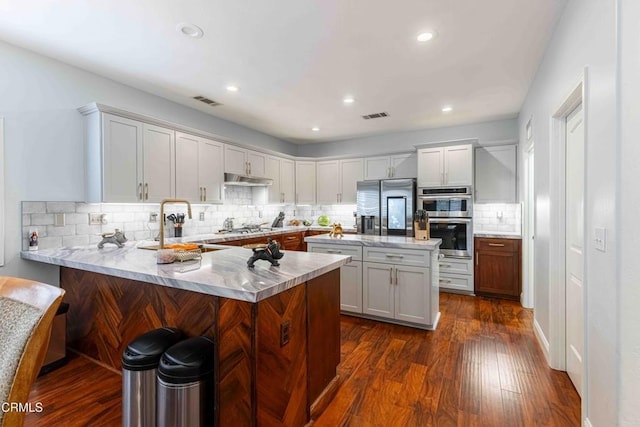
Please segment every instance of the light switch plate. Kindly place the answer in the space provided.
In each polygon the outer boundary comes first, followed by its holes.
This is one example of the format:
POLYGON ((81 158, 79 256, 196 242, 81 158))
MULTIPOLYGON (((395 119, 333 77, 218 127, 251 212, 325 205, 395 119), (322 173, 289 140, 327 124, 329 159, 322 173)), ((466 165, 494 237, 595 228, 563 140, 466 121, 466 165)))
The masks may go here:
POLYGON ((594 240, 595 244, 595 248, 603 252, 606 252, 606 228, 596 227, 595 230, 595 235, 594 240))
POLYGON ((199 221, 205 221, 205 214, 204 212, 200 212, 199 215, 199 221))
POLYGON ((57 213, 55 214, 54 215, 54 226, 64 226, 65 224, 65 214, 63 213, 57 213))
POLYGON ((89 225, 99 225, 103 222, 101 222, 101 218, 102 214, 100 213, 89 213, 89 225))

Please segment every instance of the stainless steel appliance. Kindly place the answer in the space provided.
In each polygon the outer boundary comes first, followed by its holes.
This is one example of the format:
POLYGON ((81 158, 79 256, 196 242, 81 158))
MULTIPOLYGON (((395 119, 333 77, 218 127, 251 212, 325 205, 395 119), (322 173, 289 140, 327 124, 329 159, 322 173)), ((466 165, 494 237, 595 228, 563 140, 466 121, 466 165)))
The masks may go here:
POLYGON ((393 179, 377 181, 361 181, 357 183, 357 206, 358 234, 413 236, 413 213, 415 209, 415 197, 416 181, 412 179, 393 179))
POLYGON ((430 227, 430 237, 442 239, 440 251, 444 256, 451 257, 471 259, 473 254, 472 207, 473 203, 472 196, 472 189, 468 187, 458 187, 454 188, 418 188, 418 208, 428 212, 430 227))

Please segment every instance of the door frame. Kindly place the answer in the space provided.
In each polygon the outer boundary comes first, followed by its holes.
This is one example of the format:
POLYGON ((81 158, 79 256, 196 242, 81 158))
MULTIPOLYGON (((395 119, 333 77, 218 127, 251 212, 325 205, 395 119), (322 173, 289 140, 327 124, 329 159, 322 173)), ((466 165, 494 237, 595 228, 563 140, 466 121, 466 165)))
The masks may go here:
MULTIPOLYGON (((587 161, 588 120, 588 105, 586 101, 588 92, 588 70, 586 66, 578 81, 563 99, 551 118, 550 129, 550 184, 550 200, 555 208, 551 212, 549 260, 550 283, 549 302, 549 345, 549 363, 552 368, 566 371, 566 247, 566 207, 566 118, 578 105, 582 104, 584 121, 585 165, 587 161)), ((583 371, 583 401, 587 401, 588 369, 588 360, 587 356, 588 338, 586 333, 587 315, 587 297, 588 277, 586 273, 587 261, 583 265, 583 309, 584 321, 583 330, 584 338, 583 371)), ((587 219, 586 214, 583 229, 586 243, 586 229, 587 219)), ((588 207, 587 194, 585 190, 583 205, 588 207)), ((583 181, 586 188, 587 180, 585 166, 583 181)))
POLYGON ((530 162, 531 156, 535 156, 535 143, 532 137, 524 148, 524 164, 523 177, 524 181, 523 226, 523 280, 522 305, 527 308, 535 308, 535 279, 530 281, 532 271, 535 275, 535 241, 531 242, 535 235, 535 224, 536 208, 535 189, 535 164, 530 162), (531 217, 532 215, 534 223, 532 227, 529 226, 531 217), (533 181, 531 177, 532 172, 534 175, 533 181), (532 199, 532 203, 528 202, 532 199))

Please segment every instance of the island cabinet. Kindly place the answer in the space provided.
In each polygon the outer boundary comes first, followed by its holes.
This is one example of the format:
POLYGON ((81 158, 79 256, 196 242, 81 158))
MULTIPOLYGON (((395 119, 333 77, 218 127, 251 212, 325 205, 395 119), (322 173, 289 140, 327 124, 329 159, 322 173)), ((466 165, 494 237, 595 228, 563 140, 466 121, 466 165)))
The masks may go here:
POLYGON ((363 300, 362 289, 363 291, 362 268, 362 246, 358 245, 339 245, 310 243, 307 247, 307 252, 344 255, 348 255, 352 257, 351 263, 344 265, 340 268, 340 308, 342 312, 348 313, 362 313, 363 309, 362 304, 363 300))
POLYGON ((475 293, 481 295, 519 300, 521 295, 521 239, 493 238, 481 238, 475 237, 475 293))
POLYGON ((147 331, 164 326, 177 327, 188 336, 209 336, 216 344, 214 358, 215 392, 209 397, 215 409, 214 426, 303 426, 322 411, 337 389, 337 368, 340 358, 339 270, 333 270, 256 302, 233 299, 67 267, 60 267, 60 285, 66 290, 65 301, 69 302, 68 340, 70 348, 120 372, 121 356, 129 342, 147 331))
POLYGON ((430 325, 432 321, 431 304, 431 287, 430 257, 431 252, 405 249, 385 248, 371 248, 365 247, 363 253, 363 313, 386 318, 425 325, 430 325))

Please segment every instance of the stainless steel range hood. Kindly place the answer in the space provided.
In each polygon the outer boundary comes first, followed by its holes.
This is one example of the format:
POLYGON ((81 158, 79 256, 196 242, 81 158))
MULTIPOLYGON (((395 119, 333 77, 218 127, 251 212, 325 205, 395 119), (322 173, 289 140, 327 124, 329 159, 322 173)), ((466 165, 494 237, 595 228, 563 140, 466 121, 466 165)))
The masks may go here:
POLYGON ((225 185, 248 186, 270 186, 273 184, 273 180, 268 178, 261 178, 242 175, 231 173, 224 173, 224 181, 225 185))

